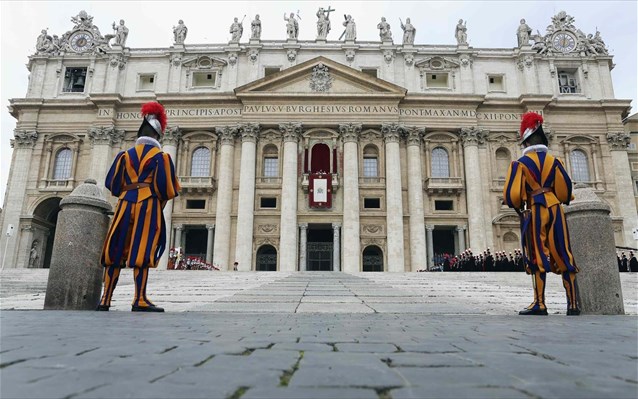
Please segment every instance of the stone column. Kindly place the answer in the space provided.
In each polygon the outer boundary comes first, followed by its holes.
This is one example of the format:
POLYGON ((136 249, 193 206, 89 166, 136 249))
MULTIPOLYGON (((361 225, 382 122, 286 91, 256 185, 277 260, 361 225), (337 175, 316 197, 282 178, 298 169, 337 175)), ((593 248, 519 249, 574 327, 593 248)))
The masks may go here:
POLYGON ((307 271, 307 259, 306 261, 307 255, 307 232, 308 224, 302 222, 299 226, 300 247, 299 258, 299 271, 307 271))
POLYGON ((173 247, 177 248, 178 247, 182 247, 182 252, 183 254, 182 239, 182 233, 184 229, 184 225, 176 225, 175 228, 175 238, 174 242, 173 247))
POLYGON ((463 142, 464 150, 466 197, 469 227, 469 245, 474 248, 476 252, 486 250, 486 241, 484 227, 484 214, 485 210, 482 192, 482 180, 480 167, 478 147, 479 143, 483 143, 484 139, 483 131, 475 127, 462 128, 460 136, 463 142))
MULTIPOLYGON (((177 173, 177 150, 182 133, 180 127, 177 126, 173 127, 168 127, 165 131, 161 139, 163 152, 169 154, 175 166, 175 173, 177 173)), ((169 200, 164 207, 163 212, 166 228, 166 242, 167 248, 162 255, 158 265, 158 269, 166 270, 168 266, 168 256, 170 248, 172 229, 173 200, 169 200)))
POLYGON ((340 237, 340 230, 341 224, 332 223, 333 233, 333 271, 341 271, 341 266, 340 262, 341 258, 340 253, 340 246, 341 242, 340 237))
POLYGON ((403 228, 403 211, 401 179, 400 153, 399 146, 400 136, 403 129, 400 125, 394 123, 392 124, 383 124, 381 128, 385 144, 386 188, 386 210, 388 271, 393 272, 405 272, 403 228))
POLYGON ((230 249, 231 215, 231 211, 233 188, 233 157, 235 136, 238 130, 237 126, 225 126, 215 129, 221 140, 219 175, 218 176, 216 219, 216 231, 214 237, 214 252, 213 263, 223 271, 227 271, 230 263, 229 255, 230 249))
POLYGON ((623 218, 623 234, 625 246, 634 247, 636 242, 633 238, 632 230, 638 227, 638 212, 636 207, 636 203, 633 191, 633 184, 630 171, 627 150, 630 141, 630 137, 627 133, 621 132, 612 132, 607 134, 607 138, 610 148, 612 163, 616 184, 616 188, 618 195, 619 213, 623 218))
POLYGON ((433 266, 433 258, 434 254, 433 249, 433 234, 434 226, 430 225, 426 225, 427 237, 427 252, 428 256, 427 261, 427 270, 431 270, 433 266))
POLYGON ((343 173, 343 271, 348 272, 359 272, 361 267, 361 262, 359 204, 358 176, 359 168, 358 140, 362 125, 350 123, 339 125, 339 128, 343 142, 343 159, 344 157, 343 173))
MULTIPOLYGON (((88 135, 92 145, 92 149, 91 154, 92 158, 90 164, 89 177, 96 180, 98 187, 104 189, 105 178, 112 162, 112 146, 121 143, 124 138, 125 134, 124 130, 115 128, 114 126, 95 126, 88 129, 88 135)), ((107 199, 111 194, 103 190, 107 199)))
POLYGON ((283 156, 283 165, 281 198, 280 245, 279 251, 280 257, 280 271, 295 271, 298 263, 297 252, 297 205, 298 179, 297 172, 298 142, 302 129, 301 123, 294 123, 284 123, 279 125, 280 131, 282 132, 284 145, 283 156))
POLYGON ((456 229, 458 239, 459 247, 459 253, 463 252, 466 248, 465 243, 465 226, 457 226, 456 229))
POLYGON ((259 133, 259 124, 247 123, 240 126, 239 132, 242 142, 238 206, 235 254, 235 260, 239 262, 239 269, 248 271, 252 270, 253 248, 253 232, 255 189, 256 144, 259 133))
POLYGON ((421 161, 421 143, 424 132, 424 128, 411 127, 406 129, 407 137, 407 146, 408 164, 407 166, 408 188, 409 224, 410 238, 410 249, 411 271, 415 271, 421 268, 420 263, 427 259, 427 255, 424 231, 424 216, 423 205, 424 201, 423 190, 423 183, 421 161))
POLYGON ((2 268, 26 267, 27 265, 16 265, 17 253, 17 245, 19 238, 19 230, 20 216, 23 212, 23 208, 26 204, 26 191, 29 171, 32 160, 33 149, 38 138, 38 133, 34 131, 29 132, 20 130, 14 130, 14 140, 11 140, 11 145, 14 149, 13 158, 14 160, 11 167, 4 203, 5 208, 2 211, 2 229, 0 232, 0 245, 2 268), (13 226, 12 236, 7 236, 9 225, 13 226))
POLYGON ((215 224, 208 224, 206 225, 207 233, 207 237, 206 258, 206 262, 208 263, 212 263, 213 257, 213 246, 214 242, 213 240, 214 236, 215 224))

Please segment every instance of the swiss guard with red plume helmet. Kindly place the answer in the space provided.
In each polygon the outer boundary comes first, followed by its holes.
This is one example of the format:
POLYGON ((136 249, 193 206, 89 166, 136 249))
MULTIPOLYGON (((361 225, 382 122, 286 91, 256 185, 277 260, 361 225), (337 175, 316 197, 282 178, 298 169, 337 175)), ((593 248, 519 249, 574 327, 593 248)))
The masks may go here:
POLYGON ((167 202, 178 195, 180 188, 173 162, 169 154, 162 152, 158 139, 162 137, 167 123, 166 113, 163 106, 156 102, 150 102, 143 105, 141 109, 143 120, 138 132, 135 146, 118 154, 115 159, 106 177, 105 186, 119 200, 102 250, 101 262, 105 269, 103 296, 96 310, 109 311, 111 300, 122 267, 134 268, 135 294, 131 311, 140 312, 163 312, 164 309, 154 305, 146 296, 146 287, 149 268, 157 267, 158 262, 165 249, 166 239, 166 226, 162 210, 167 202))
POLYGON ((522 116, 520 128, 520 142, 524 147, 522 156, 510 165, 503 191, 504 202, 518 213, 521 221, 521 247, 526 271, 533 276, 534 302, 518 313, 522 315, 548 315, 545 303, 545 288, 546 272, 561 274, 567 298, 567 315, 579 315, 580 311, 578 303, 576 277, 578 270, 571 252, 568 228, 561 204, 568 204, 572 199, 572 183, 562 161, 549 153, 547 139, 542 128, 543 119, 541 115, 533 112, 528 112, 522 116))

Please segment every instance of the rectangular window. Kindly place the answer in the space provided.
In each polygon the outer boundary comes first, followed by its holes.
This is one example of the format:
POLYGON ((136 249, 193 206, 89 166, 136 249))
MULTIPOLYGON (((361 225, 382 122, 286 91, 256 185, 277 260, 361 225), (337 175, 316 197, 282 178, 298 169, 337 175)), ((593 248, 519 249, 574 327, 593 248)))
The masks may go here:
POLYGON ((579 93, 580 91, 578 84, 576 72, 575 70, 559 70, 558 74, 559 92, 562 94, 572 94, 579 93))
POLYGON ((187 200, 186 203, 186 209, 205 209, 206 204, 206 200, 187 200))
POLYGON ((427 73, 426 76, 426 86, 428 89, 437 88, 449 88, 448 81, 448 73, 427 73))
POLYGON ((380 198, 364 198, 364 208, 367 209, 380 209, 380 198))
POLYGON ((141 74, 139 75, 138 86, 138 91, 153 91, 154 89, 155 78, 155 74, 141 74))
POLYGON ((364 158, 363 161, 363 176, 366 177, 378 177, 378 162, 376 157, 372 158, 373 157, 369 158, 364 158))
POLYGON ((193 73, 192 82, 192 87, 216 87, 217 72, 210 71, 208 72, 197 72, 193 73))
POLYGON ((488 91, 491 92, 503 92, 505 91, 504 86, 504 79, 503 75, 488 75, 488 91))
POLYGON ((266 77, 274 74, 279 72, 280 71, 280 67, 265 67, 264 72, 264 76, 266 77))
POLYGON ((277 198, 267 197, 261 197, 260 200, 260 207, 263 208, 276 208, 277 206, 277 198))
POLYGON ((436 200, 435 203, 435 210, 440 211, 452 211, 453 209, 453 201, 449 200, 436 200))
POLYGON ((372 77, 377 78, 378 76, 378 72, 376 68, 362 68, 362 72, 372 77))
POLYGON ((264 177, 277 177, 279 176, 278 169, 278 158, 270 157, 264 159, 264 177))
POLYGON ((65 79, 64 81, 63 92, 85 92, 85 87, 86 82, 87 68, 85 67, 67 67, 65 71, 65 79))

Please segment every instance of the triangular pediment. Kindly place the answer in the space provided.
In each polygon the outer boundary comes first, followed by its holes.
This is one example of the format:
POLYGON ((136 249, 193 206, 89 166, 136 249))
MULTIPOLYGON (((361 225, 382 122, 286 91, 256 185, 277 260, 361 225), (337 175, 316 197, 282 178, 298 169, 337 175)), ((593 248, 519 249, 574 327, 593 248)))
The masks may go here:
POLYGON ((362 72, 324 57, 318 57, 313 59, 244 85, 235 89, 235 94, 240 98, 245 98, 266 96, 271 97, 308 96, 321 98, 358 96, 369 97, 403 98, 408 90, 392 83, 371 76, 362 72))

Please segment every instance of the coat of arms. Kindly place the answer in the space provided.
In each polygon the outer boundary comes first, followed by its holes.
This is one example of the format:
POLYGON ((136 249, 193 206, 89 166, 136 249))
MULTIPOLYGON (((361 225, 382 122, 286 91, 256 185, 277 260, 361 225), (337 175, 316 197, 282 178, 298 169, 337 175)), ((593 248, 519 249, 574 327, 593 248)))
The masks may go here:
POLYGON ((319 92, 327 92, 330 88, 334 79, 330 75, 328 68, 321 63, 313 68, 313 70, 310 81, 310 87, 312 91, 319 92))

